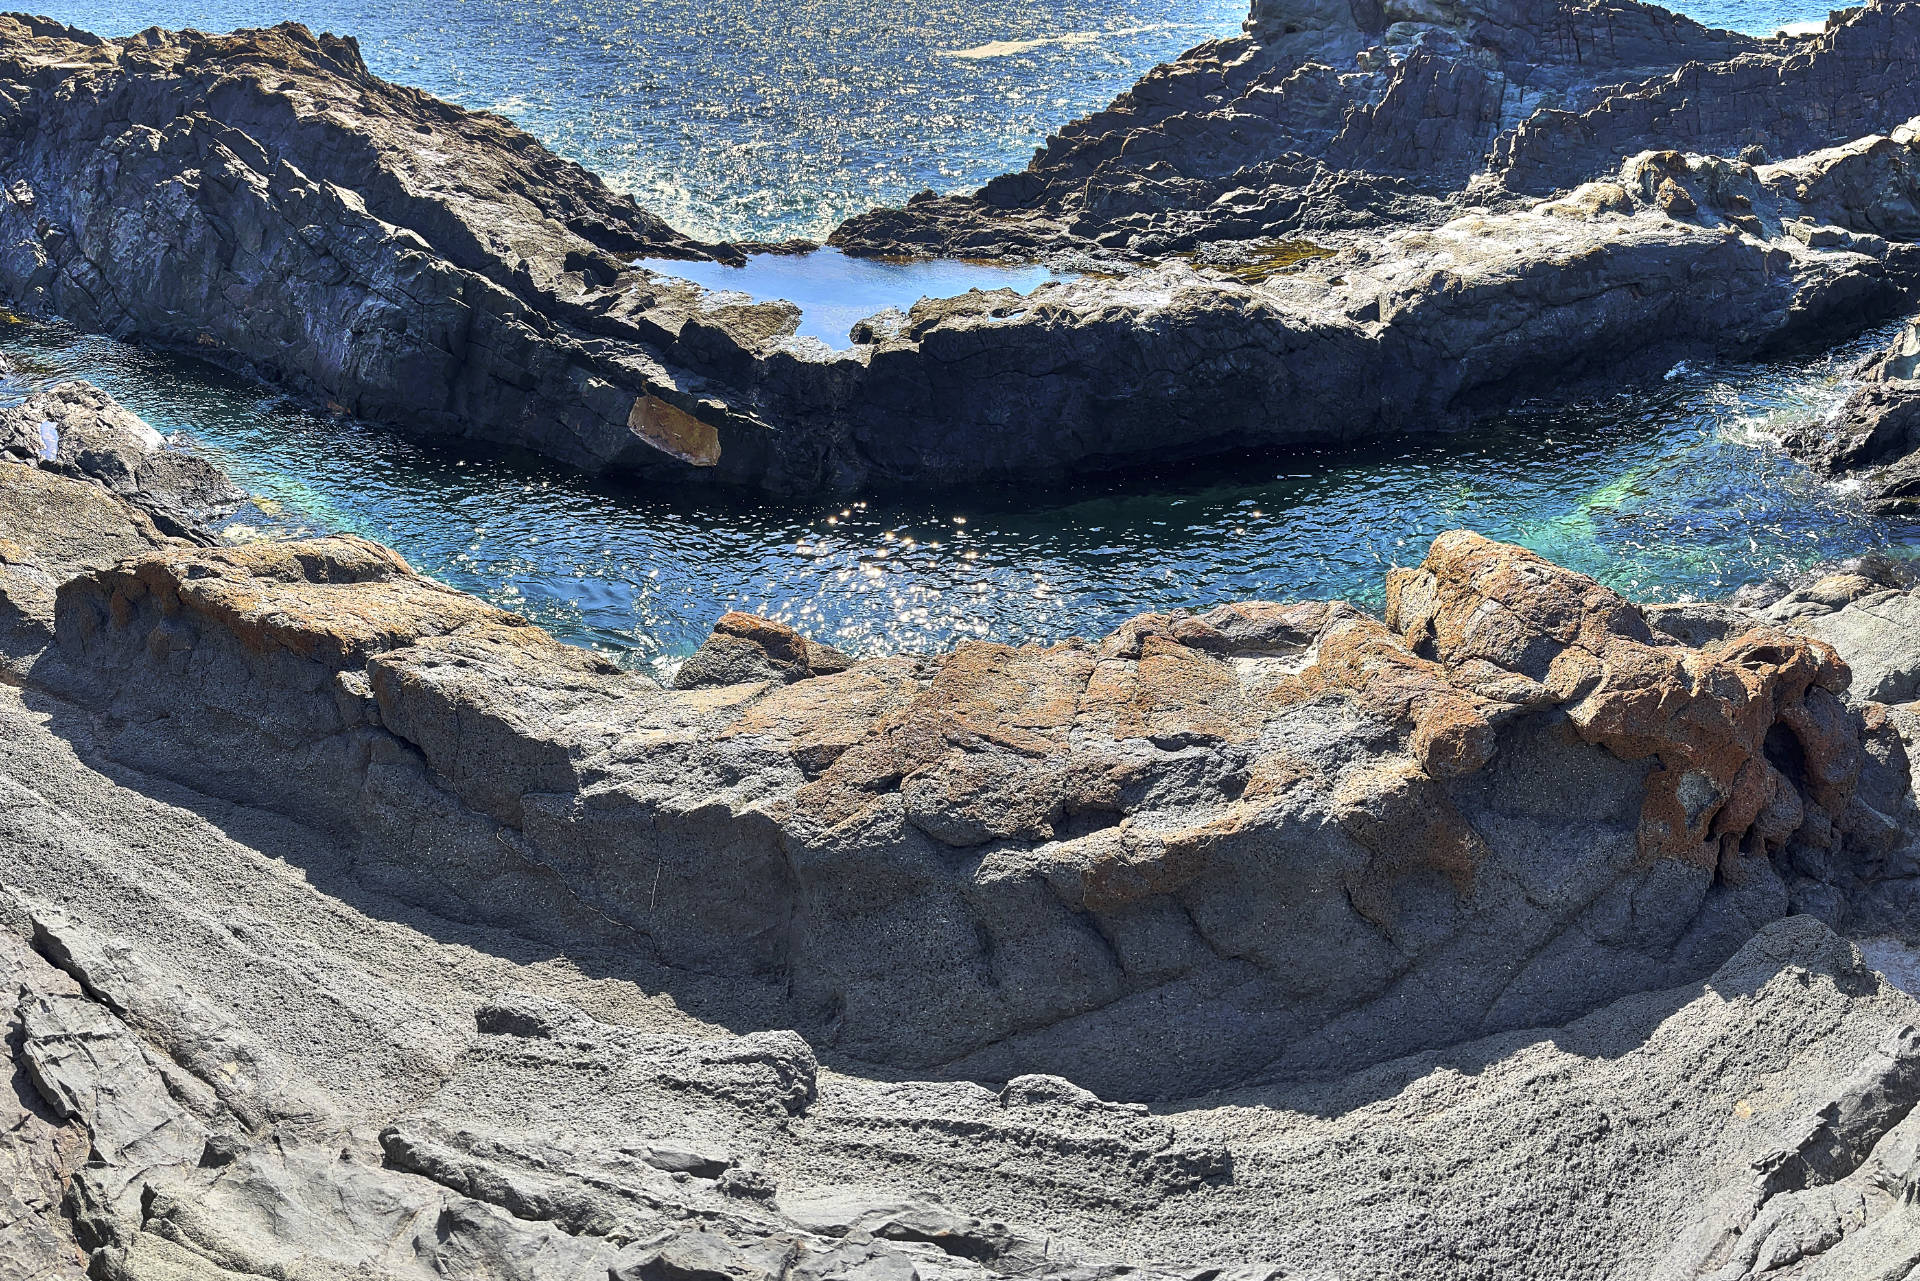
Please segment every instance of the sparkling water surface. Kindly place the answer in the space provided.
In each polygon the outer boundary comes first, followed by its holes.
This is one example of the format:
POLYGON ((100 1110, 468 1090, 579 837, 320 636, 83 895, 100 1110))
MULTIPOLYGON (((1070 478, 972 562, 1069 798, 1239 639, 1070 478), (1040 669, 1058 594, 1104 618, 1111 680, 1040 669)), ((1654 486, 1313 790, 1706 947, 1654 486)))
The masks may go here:
MULTIPOLYGON (((1713 595, 1832 556, 1904 547, 1920 533, 1911 521, 1870 518, 1842 490, 1820 484, 1768 442, 1779 422, 1826 413, 1842 394, 1840 372, 1886 330, 1829 357, 1677 371, 1666 383, 1572 406, 1518 413, 1473 433, 1352 453, 1245 459, 1207 474, 1096 483, 1071 494, 990 493, 849 503, 780 503, 696 492, 663 497, 581 477, 532 457, 459 452, 321 414, 212 368, 54 326, 0 326, 0 345, 21 367, 7 395, 71 376, 96 380, 163 430, 186 432, 260 498, 228 527, 233 538, 346 529, 394 545, 419 568, 637 666, 667 665, 699 644, 717 613, 733 607, 771 614, 860 653, 941 648, 964 636, 1017 640, 1100 634, 1135 612, 1240 599, 1339 596, 1377 605, 1385 568, 1418 560, 1432 534, 1461 525, 1525 544, 1642 599, 1713 595)), ((774 5, 677 0, 529 5, 508 0, 320 4, 315 0, 56 0, 48 15, 111 35, 154 24, 219 30, 292 18, 356 36, 375 71, 508 116, 678 223, 703 234, 766 238, 822 234, 839 216, 925 188, 961 189, 1018 164, 1050 127, 1107 101, 1150 65, 1201 39, 1238 29, 1242 0, 969 1, 812 0, 774 5)), ((1702 0, 1684 7, 1704 20, 1758 32, 1825 15, 1811 4, 1702 0)), ((831 256, 773 264, 834 269, 783 284, 790 295, 826 289, 807 320, 838 342, 850 317, 823 315, 845 261, 831 256)))
MULTIPOLYGON (((1206 39, 1238 33, 1247 0, 617 0, 39 0, 34 11, 109 37, 154 26, 222 31, 289 20, 356 37, 372 71, 474 108, 498 111, 691 234, 740 239, 821 238, 846 216, 926 190, 967 190, 1026 162, 1033 148, 1060 124, 1103 106, 1151 67, 1206 39)), ((1824 19, 1830 6, 1801 0, 1690 0, 1675 7, 1706 23, 1765 35, 1790 23, 1824 19)))
POLYGON ((320 414, 199 364, 54 326, 11 325, 0 338, 20 372, 6 387, 14 396, 66 376, 92 378, 164 431, 186 430, 260 500, 229 524, 229 536, 348 530, 394 545, 419 569, 536 619, 564 638, 611 652, 634 666, 667 665, 699 644, 718 614, 734 607, 774 616, 852 651, 939 650, 964 637, 1016 640, 1100 635, 1136 612, 1251 598, 1342 597, 1377 606, 1386 568, 1418 561, 1434 533, 1463 526, 1524 544, 1643 600, 1722 595, 1739 585, 1840 555, 1902 547, 1920 534, 1913 521, 1868 517, 1842 490, 1818 482, 1769 443, 1780 423, 1825 413, 1843 392, 1845 367, 1892 332, 1885 328, 1830 356, 1762 365, 1679 371, 1654 389, 1513 415, 1479 431, 1366 452, 1244 460, 1212 477, 1139 478, 1066 496, 1001 491, 882 501, 783 503, 703 494, 669 499, 593 480, 529 457, 449 451, 320 414))
POLYGON ((702 236, 751 239, 820 238, 846 216, 926 190, 968 189, 1024 162, 1052 128, 1106 104, 1152 66, 1208 38, 1238 33, 1247 0, 591 0, 40 0, 40 13, 103 35, 126 35, 152 25, 222 31, 297 19, 315 29, 354 35, 371 70, 473 108, 498 111, 686 231, 702 236))

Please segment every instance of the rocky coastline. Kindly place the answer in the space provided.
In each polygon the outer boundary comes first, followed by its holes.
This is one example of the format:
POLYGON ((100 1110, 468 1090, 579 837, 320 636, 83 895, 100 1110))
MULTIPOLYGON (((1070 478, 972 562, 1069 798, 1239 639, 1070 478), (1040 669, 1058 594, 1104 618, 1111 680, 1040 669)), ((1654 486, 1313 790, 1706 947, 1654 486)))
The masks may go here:
POLYGON ((19 16, 0 19, 0 159, 12 179, 0 208, 0 288, 22 311, 197 354, 400 431, 527 447, 578 467, 668 485, 721 484, 791 495, 1058 479, 1241 451, 1335 444, 1444 430, 1580 381, 1653 377, 1683 359, 1747 356, 1818 343, 1896 314, 1914 298, 1918 6, 1881 1, 1836 15, 1820 36, 1766 41, 1709 31, 1646 5, 1484 0, 1450 6, 1290 2, 1256 7, 1246 37, 1205 45, 1051 141, 1030 167, 967 197, 931 198, 852 220, 832 240, 853 252, 1056 257, 1080 270, 1031 294, 977 292, 862 322, 846 350, 796 335, 800 312, 629 265, 647 256, 739 260, 743 247, 693 242, 498 118, 453 107, 369 75, 352 42, 290 26, 224 36, 152 31, 118 42, 19 16))
MULTIPOLYGON (((86 383, 62 382, 0 409, 0 962, 10 1093, 0 1092, 0 1281, 1270 1281, 1849 1280, 1920 1272, 1920 580, 1901 562, 1869 556, 1719 601, 1644 606, 1527 550, 1458 529, 1385 574, 1385 606, 1258 600, 1135 617, 1107 635, 1051 644, 963 643, 942 654, 848 655, 771 619, 728 612, 667 684, 621 669, 350 535, 229 543, 217 527, 246 497, 220 469, 86 383)), ((639 257, 736 261, 744 247, 692 241, 506 124, 371 77, 351 40, 299 29, 101 39, 39 19, 0 17, 0 287, 20 310, 200 355, 407 432, 524 445, 590 470, 799 493, 975 481, 1440 429, 1584 377, 1653 377, 1677 360, 1815 344, 1910 308, 1920 276, 1920 5, 1878 2, 1834 15, 1820 34, 1755 41, 1623 0, 1260 0, 1241 38, 1204 45, 1049 142, 1023 174, 849 222, 842 248, 1072 259, 1077 280, 926 303, 864 324, 850 352, 794 337, 797 315, 630 266, 639 257)), ((1862 368, 1844 405, 1783 443, 1890 511, 1914 501, 1920 338, 1912 329, 1862 368)))
POLYGON ((1920 963, 1904 943, 1920 894, 1920 825, 1911 760, 1920 746, 1920 591, 1869 562, 1763 600, 1643 609, 1528 552, 1461 531, 1391 578, 1383 617, 1336 602, 1250 603, 1136 619, 1103 639, 854 660, 767 620, 729 614, 667 689, 415 573, 389 549, 352 537, 222 546, 182 512, 218 513, 231 488, 95 389, 70 383, 5 412, 0 470, 0 787, 0 931, 20 996, 7 1015, 19 1110, 0 1143, 12 1197, 0 1233, 20 1276, 807 1277, 1754 1276, 1844 1276, 1916 1261, 1905 1221, 1920 1084, 1919 1002, 1893 982, 1920 963))

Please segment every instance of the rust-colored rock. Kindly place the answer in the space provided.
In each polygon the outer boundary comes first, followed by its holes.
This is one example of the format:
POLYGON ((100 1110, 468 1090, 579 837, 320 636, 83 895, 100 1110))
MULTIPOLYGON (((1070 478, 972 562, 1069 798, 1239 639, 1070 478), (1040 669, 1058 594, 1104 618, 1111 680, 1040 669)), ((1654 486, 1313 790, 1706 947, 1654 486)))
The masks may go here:
POLYGON ((1762 922, 1790 910, 1789 883, 1821 887, 1883 861, 1900 823, 1886 781, 1906 787, 1904 757, 1839 700, 1849 674, 1826 644, 1758 625, 1697 649, 1652 629, 1639 609, 1594 581, 1523 550, 1461 532, 1440 537, 1421 566, 1392 573, 1384 622, 1341 603, 1233 603, 1198 614, 1142 614, 1103 639, 1046 645, 963 644, 946 654, 849 661, 774 620, 729 613, 667 691, 413 572, 393 553, 352 538, 222 549, 164 548, 63 588, 57 648, 130 728, 176 717, 179 681, 231 708, 174 719, 164 755, 131 736, 125 750, 147 770, 193 769, 196 787, 279 797, 291 784, 247 735, 295 744, 328 726, 300 759, 308 813, 374 813, 383 831, 435 830, 450 803, 489 824, 472 872, 433 871, 434 909, 493 921, 515 894, 565 891, 689 969, 774 981, 823 1041, 869 1061, 997 1076, 1069 1069, 1130 1089, 1240 1079, 1266 1061, 1293 1071, 1388 1057, 1470 1030, 1542 1025, 1660 975, 1697 978, 1762 922), (1205 1033, 1155 1012, 1175 988, 1205 1033), (195 764, 174 749, 196 732, 214 746, 195 764), (360 781, 340 760, 381 762, 360 781))
POLYGON ((164 617, 185 614, 206 620, 259 654, 281 649, 336 669, 363 665, 370 655, 478 624, 507 632, 524 644, 563 647, 522 619, 415 573, 397 553, 354 535, 299 542, 266 542, 213 549, 182 547, 167 549, 66 584, 59 597, 63 627, 87 630, 104 622, 103 615, 125 622, 149 597, 164 617))
POLYGON ((1860 766, 1857 739, 1839 707, 1850 676, 1830 645, 1760 628, 1698 650, 1651 630, 1635 608, 1592 580, 1527 553, 1466 532, 1438 538, 1423 567, 1389 575, 1387 619, 1409 645, 1463 671, 1478 663, 1537 685, 1546 695, 1528 702, 1562 708, 1580 736, 1628 761, 1651 761, 1639 839, 1647 856, 1684 858, 1710 865, 1748 839, 1778 847, 1796 787, 1768 757, 1770 734, 1777 753, 1789 734, 1813 800, 1835 816, 1845 809, 1860 766))
POLYGON ((676 676, 676 686, 685 689, 760 681, 788 682, 847 670, 853 660, 847 655, 827 645, 807 639, 784 623, 734 610, 722 616, 705 645, 682 665, 676 676))

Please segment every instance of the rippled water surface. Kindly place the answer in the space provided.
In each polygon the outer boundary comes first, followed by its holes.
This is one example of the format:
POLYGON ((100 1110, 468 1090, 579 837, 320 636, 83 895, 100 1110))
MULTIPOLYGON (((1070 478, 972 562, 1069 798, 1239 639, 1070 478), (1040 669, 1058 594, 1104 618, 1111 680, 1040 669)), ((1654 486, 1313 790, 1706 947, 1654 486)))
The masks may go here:
POLYGON ((1761 35, 1768 35, 1782 29, 1825 20, 1829 11, 1849 7, 1843 4, 1809 3, 1805 0, 1689 0, 1672 7, 1710 25, 1761 35))
POLYGON ((1838 370, 1885 331, 1830 359, 1678 373, 1660 387, 1581 406, 1521 414, 1473 435, 1355 455, 1241 462, 1237 480, 1136 481, 1067 498, 1000 493, 884 502, 784 505, 707 497, 666 499, 587 480, 533 459, 453 454, 299 409, 250 385, 191 363, 55 328, 12 326, 0 341, 24 371, 12 393, 69 375, 94 378, 165 431, 187 430, 263 502, 237 516, 231 534, 349 529, 396 546, 421 570, 531 616, 565 637, 644 665, 689 653, 728 607, 767 613, 858 652, 940 648, 972 635, 1010 640, 1101 634, 1135 612, 1240 599, 1338 596, 1377 604, 1385 568, 1418 560, 1432 534, 1461 525, 1525 544, 1642 599, 1707 596, 1824 558, 1902 544, 1919 533, 1910 522, 1871 518, 1768 445, 1765 432, 1784 418, 1823 413, 1839 395, 1838 370))
POLYGON ((151 25, 220 31, 292 19, 357 38, 372 70, 472 107, 499 111, 690 233, 755 238, 820 237, 845 216, 919 191, 968 188, 1024 161, 1052 127, 1107 103, 1151 66, 1206 39, 1238 32, 1246 0, 569 0, 45 0, 38 11, 102 34, 125 35, 151 25))
MULTIPOLYGON (((230 527, 232 536, 350 529, 396 546, 419 568, 642 666, 688 653, 727 607, 774 614, 853 650, 938 649, 965 635, 1015 639, 1100 634, 1136 611, 1251 597, 1340 596, 1377 603, 1384 569, 1418 559, 1433 533, 1460 525, 1524 543, 1641 598, 1710 595, 1823 558, 1906 543, 1920 530, 1870 517, 1764 442, 1770 422, 1826 411, 1846 358, 1680 372, 1662 386, 1580 406, 1518 415, 1473 435, 1342 456, 1244 459, 1227 479, 1142 477, 1064 497, 1000 493, 855 504, 772 504, 699 495, 664 498, 591 481, 531 458, 456 454, 321 415, 205 367, 49 326, 0 330, 23 372, 9 393, 68 376, 97 380, 164 430, 189 432, 260 499, 230 527)), ((818 235, 844 214, 925 188, 961 189, 1018 164, 1052 126, 1103 103, 1152 63, 1240 24, 1245 0, 840 0, 527 3, 523 0, 50 0, 49 15, 112 35, 153 24, 223 29, 293 18, 356 36, 375 71, 508 116, 690 230, 738 236, 818 235)), ((1685 8, 1705 20, 1762 32, 1825 12, 1804 3, 1698 0, 1685 8)), ((837 341, 844 261, 827 256, 804 278, 754 292, 822 291, 808 320, 837 341)), ((795 271, 797 260, 762 260, 762 270, 795 271)))
MULTIPOLYGON (((468 106, 499 111, 691 233, 739 238, 819 237, 847 215, 924 190, 968 189, 1024 161, 1057 125, 1104 105, 1150 67, 1208 38, 1236 34, 1247 0, 610 0, 43 0, 34 11, 106 35, 126 35, 151 25, 221 31, 290 19, 357 38, 372 70, 468 106)), ((1692 0, 1677 7, 1705 21, 1764 34, 1785 23, 1825 17, 1827 6, 1802 0, 1692 0)))

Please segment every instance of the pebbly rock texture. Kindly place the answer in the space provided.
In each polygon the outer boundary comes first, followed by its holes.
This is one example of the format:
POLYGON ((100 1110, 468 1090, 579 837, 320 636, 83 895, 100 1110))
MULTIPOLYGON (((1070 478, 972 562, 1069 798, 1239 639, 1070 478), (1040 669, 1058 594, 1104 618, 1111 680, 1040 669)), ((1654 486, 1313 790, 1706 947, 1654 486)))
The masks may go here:
POLYGON ((1420 566, 1393 572, 1384 620, 1337 603, 1252 603, 1138 619, 1098 642, 847 661, 773 623, 729 614, 685 689, 663 690, 411 571, 392 551, 352 538, 211 548, 161 534, 108 475, 0 462, 0 532, 8 567, 58 591, 20 593, 0 688, 0 967, 12 1094, 0 1096, 0 1278, 264 1278, 868 1281, 1633 1278, 1902 1275, 1920 1262, 1911 1223, 1920 1081, 1920 952, 1893 937, 1852 943, 1833 928, 1911 937, 1920 844, 1910 760, 1920 653, 1876 622, 1906 589, 1866 561, 1763 603, 1641 611, 1588 579, 1468 533, 1443 536, 1420 566))
POLYGON ((1920 31, 1920 6, 1884 3, 1842 18, 1818 40, 1757 43, 1622 0, 1596 5, 1505 0, 1434 6, 1262 5, 1245 36, 1158 71, 1111 111, 1065 132, 1034 169, 965 200, 932 201, 849 225, 839 242, 865 251, 1096 252, 1100 269, 1020 295, 981 291, 861 323, 845 349, 797 337, 800 311, 631 266, 639 255, 736 258, 736 247, 693 244, 496 118, 460 110, 368 75, 351 42, 289 26, 224 36, 152 31, 113 42, 31 18, 0 18, 0 288, 25 310, 209 357, 406 431, 531 447, 574 465, 665 485, 726 484, 793 494, 994 482, 1031 484, 1234 451, 1334 444, 1449 428, 1543 392, 1664 371, 1677 360, 1752 355, 1854 331, 1915 296, 1916 165, 1904 60, 1920 31), (1727 122, 1664 106, 1633 139, 1541 143, 1565 175, 1511 183, 1476 168, 1501 129, 1614 102, 1607 84, 1656 85, 1682 65, 1762 69, 1786 88, 1729 101, 1783 101, 1787 122, 1762 123, 1769 163, 1727 122), (1302 185, 1345 209, 1341 216, 1302 213, 1302 185), (1746 161, 1657 149, 1675 144, 1738 151, 1746 161))

